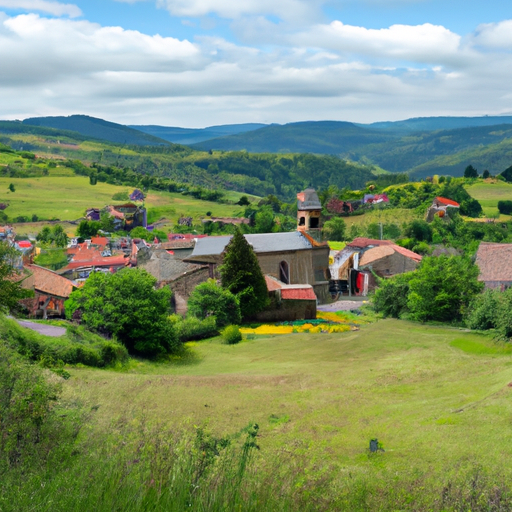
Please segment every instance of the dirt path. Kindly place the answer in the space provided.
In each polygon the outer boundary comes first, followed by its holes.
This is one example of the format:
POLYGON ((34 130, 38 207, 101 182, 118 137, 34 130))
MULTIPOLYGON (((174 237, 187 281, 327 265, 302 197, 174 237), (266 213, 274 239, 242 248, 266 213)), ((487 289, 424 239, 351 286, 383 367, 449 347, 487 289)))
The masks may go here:
POLYGON ((22 326, 33 330, 41 334, 46 336, 57 337, 63 336, 66 332, 66 328, 49 325, 36 323, 24 320, 16 320, 22 326))
POLYGON ((326 312, 347 311, 358 309, 368 301, 364 301, 358 300, 360 301, 342 300, 344 301, 339 301, 329 304, 321 305, 317 307, 318 310, 326 312))

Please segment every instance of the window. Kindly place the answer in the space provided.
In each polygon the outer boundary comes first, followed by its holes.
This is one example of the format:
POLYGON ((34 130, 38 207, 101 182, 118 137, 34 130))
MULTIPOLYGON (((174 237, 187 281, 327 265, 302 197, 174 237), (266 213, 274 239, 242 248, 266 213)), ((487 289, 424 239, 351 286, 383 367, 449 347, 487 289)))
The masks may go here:
POLYGON ((279 269, 280 281, 281 281, 286 284, 290 284, 289 266, 287 262, 285 261, 281 261, 279 265, 279 269))
POLYGON ((300 217, 299 220, 299 224, 300 226, 304 226, 305 224, 305 217, 300 217))
POLYGON ((310 217, 310 228, 312 228, 314 229, 319 227, 319 218, 317 217, 310 217))

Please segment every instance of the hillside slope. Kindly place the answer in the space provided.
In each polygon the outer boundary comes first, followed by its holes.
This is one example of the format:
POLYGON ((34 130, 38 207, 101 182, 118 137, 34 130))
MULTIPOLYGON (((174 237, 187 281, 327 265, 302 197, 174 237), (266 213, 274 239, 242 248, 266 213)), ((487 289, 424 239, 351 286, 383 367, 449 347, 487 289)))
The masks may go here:
POLYGON ((66 117, 61 116, 53 117, 47 117, 29 118, 24 120, 22 124, 34 126, 41 126, 77 132, 86 137, 124 144, 143 145, 167 145, 168 141, 159 138, 123 125, 106 121, 101 119, 83 115, 73 115, 66 117))
POLYGON ((130 125, 129 127, 177 144, 184 144, 189 145, 216 138, 255 130, 267 126, 259 123, 247 123, 244 124, 213 126, 200 129, 161 126, 155 125, 130 125))
POLYGON ((387 141, 396 136, 387 134, 383 131, 360 127, 352 123, 333 121, 321 121, 317 122, 308 122, 292 123, 284 125, 271 125, 257 130, 210 140, 191 146, 197 149, 236 150, 243 150, 256 153, 306 153, 329 154, 342 154, 362 146, 387 141))

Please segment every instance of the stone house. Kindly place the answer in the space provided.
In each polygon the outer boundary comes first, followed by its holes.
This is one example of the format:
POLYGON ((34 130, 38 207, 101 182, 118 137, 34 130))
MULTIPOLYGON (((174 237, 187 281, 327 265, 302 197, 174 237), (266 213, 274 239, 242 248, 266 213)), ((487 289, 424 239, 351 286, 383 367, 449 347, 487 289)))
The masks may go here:
POLYGON ((475 264, 479 267, 480 272, 478 280, 484 283, 486 289, 495 289, 504 290, 512 285, 512 244, 506 244, 482 242, 476 254, 475 264))
POLYGON ((338 295, 366 295, 377 286, 374 275, 384 278, 414 270, 422 259, 420 255, 397 245, 391 241, 371 239, 362 237, 355 239, 335 255, 330 266, 331 280, 330 293, 338 295))
POLYGON ((25 270, 29 272, 31 277, 22 282, 22 286, 27 289, 32 289, 35 297, 21 300, 22 304, 28 309, 29 316, 38 317, 45 319, 49 317, 64 317, 64 303, 69 297, 77 284, 61 276, 53 271, 37 265, 26 265, 25 270))

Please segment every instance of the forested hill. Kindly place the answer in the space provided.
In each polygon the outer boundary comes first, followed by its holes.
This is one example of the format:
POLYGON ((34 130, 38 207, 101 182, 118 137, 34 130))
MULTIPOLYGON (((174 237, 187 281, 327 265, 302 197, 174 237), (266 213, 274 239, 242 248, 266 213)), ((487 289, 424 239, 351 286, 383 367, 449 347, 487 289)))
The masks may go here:
MULTIPOLYGON (((497 175, 512 164, 512 152, 510 148, 512 141, 512 120, 510 124, 475 126, 434 131, 430 130, 416 131, 404 134, 404 128, 370 128, 349 123, 333 122, 321 122, 295 123, 283 126, 273 125, 254 131, 206 141, 191 147, 207 149, 236 150, 245 149, 251 152, 309 152, 317 154, 334 154, 351 161, 374 165, 391 172, 408 172, 418 178, 440 174, 462 176, 465 166, 472 164, 497 175)), ((495 119, 502 120, 512 119, 507 117, 488 118, 447 118, 446 124, 469 123, 495 119)), ((442 125, 445 118, 435 118, 417 121, 411 119, 411 126, 432 125, 442 125)))
POLYGON ((87 138, 77 133, 13 122, 0 122, 0 155, 5 154, 5 162, 0 158, 0 174, 16 177, 44 176, 44 161, 66 167, 95 179, 113 184, 125 184, 162 189, 190 191, 199 187, 212 192, 223 189, 232 190, 262 196, 273 194, 287 201, 293 200, 297 192, 311 186, 318 188, 334 185, 339 188, 349 187, 355 189, 363 188, 368 181, 374 179, 373 167, 348 162, 335 156, 303 154, 252 154, 245 152, 208 152, 193 150, 189 147, 170 143, 157 146, 144 146, 117 144, 87 138), (32 159, 29 167, 18 164, 15 157, 9 154, 10 148, 30 154, 32 159))
POLYGON ((461 176, 465 167, 470 164, 476 165, 483 170, 487 168, 493 174, 498 174, 511 165, 512 124, 465 128, 430 132, 419 132, 398 138, 390 142, 375 144, 353 150, 343 155, 356 161, 362 160, 371 162, 391 172, 408 172, 419 178, 436 174, 447 174, 457 176, 461 176))
POLYGON ((429 117, 413 118, 401 121, 383 122, 377 122, 367 125, 359 124, 359 126, 375 129, 381 129, 404 133, 423 131, 449 130, 462 128, 481 127, 505 124, 512 124, 512 116, 493 116, 471 117, 429 117))
POLYGON ((33 126, 40 126, 69 131, 77 132, 86 137, 104 140, 116 143, 139 145, 166 145, 170 142, 157 137, 123 125, 84 115, 72 115, 65 117, 62 116, 50 117, 28 118, 23 121, 23 124, 33 126))
POLYGON ((257 130, 205 141, 191 146, 197 149, 238 150, 245 150, 256 153, 291 153, 342 154, 365 145, 384 142, 396 137, 396 135, 388 135, 384 130, 374 130, 346 122, 330 121, 318 121, 316 122, 305 122, 266 126, 257 130))
POLYGON ((216 138, 256 130, 267 125, 256 123, 245 123, 247 124, 224 125, 207 127, 200 129, 161 126, 155 125, 132 125, 129 127, 174 143, 189 145, 216 138))

